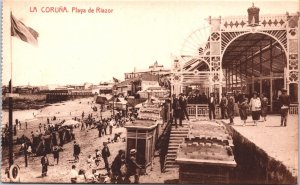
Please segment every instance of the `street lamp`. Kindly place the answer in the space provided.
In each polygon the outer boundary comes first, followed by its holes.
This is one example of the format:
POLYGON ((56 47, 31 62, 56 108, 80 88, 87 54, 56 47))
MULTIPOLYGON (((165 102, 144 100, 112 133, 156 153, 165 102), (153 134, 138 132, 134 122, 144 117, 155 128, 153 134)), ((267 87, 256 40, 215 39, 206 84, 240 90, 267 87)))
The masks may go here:
POLYGON ((115 116, 114 109, 114 102, 116 97, 116 93, 117 93, 114 89, 113 94, 113 103, 112 107, 113 111, 112 109, 113 114, 113 118, 115 116))

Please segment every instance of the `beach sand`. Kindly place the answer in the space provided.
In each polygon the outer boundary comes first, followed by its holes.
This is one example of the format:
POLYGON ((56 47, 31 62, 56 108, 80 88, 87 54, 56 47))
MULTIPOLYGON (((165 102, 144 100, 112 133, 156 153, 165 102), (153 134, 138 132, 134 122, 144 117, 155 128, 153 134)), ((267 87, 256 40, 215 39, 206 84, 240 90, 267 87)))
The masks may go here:
MULTIPOLYGON (((19 156, 15 155, 14 160, 14 164, 17 164, 20 168, 20 178, 22 183, 70 183, 70 175, 71 165, 76 164, 77 170, 82 169, 86 170, 87 174, 91 174, 91 170, 86 162, 89 154, 95 155, 95 149, 102 149, 103 143, 105 141, 109 138, 113 138, 114 133, 122 132, 121 137, 126 137, 126 129, 122 127, 118 128, 114 127, 112 135, 106 135, 100 138, 98 136, 98 129, 91 129, 82 131, 78 128, 74 129, 75 137, 81 148, 82 154, 80 154, 80 161, 74 164, 73 149, 73 142, 68 143, 63 146, 63 150, 60 154, 60 160, 57 166, 52 154, 48 154, 49 164, 47 176, 43 178, 41 176, 41 157, 36 157, 30 156, 28 159, 28 167, 25 167, 25 160, 23 155, 19 156)), ((32 115, 31 110, 23 113, 18 113, 18 116, 14 116, 14 119, 20 119, 22 124, 22 129, 18 131, 17 135, 13 138, 19 137, 23 134, 30 137, 31 130, 32 131, 38 130, 39 123, 43 124, 47 122, 47 117, 51 117, 56 116, 60 121, 64 119, 67 120, 76 116, 81 118, 81 115, 84 110, 85 118, 89 113, 93 113, 93 116, 100 120, 100 112, 93 112, 91 105, 93 98, 87 98, 53 104, 38 111, 35 118, 28 116, 21 117, 21 115, 32 115), (28 123, 28 128, 26 131, 24 122, 26 119, 28 123)), ((165 180, 177 178, 178 173, 161 173, 160 168, 159 157, 155 157, 153 168, 147 168, 148 175, 144 175, 140 177, 140 182, 145 183, 164 183, 165 180)), ((109 143, 108 145, 111 155, 109 158, 109 164, 111 164, 120 149, 126 150, 126 142, 123 142, 109 143)), ((4 148, 2 151, 2 158, 1 181, 4 182, 9 182, 9 180, 5 174, 5 170, 8 166, 8 148, 4 148)), ((112 116, 110 110, 102 113, 103 118, 112 116)), ((14 154, 20 150, 20 145, 16 145, 14 148, 14 154)), ((104 164, 102 160, 99 167, 103 168, 104 164)), ((107 171, 103 169, 99 172, 105 174, 107 171)))

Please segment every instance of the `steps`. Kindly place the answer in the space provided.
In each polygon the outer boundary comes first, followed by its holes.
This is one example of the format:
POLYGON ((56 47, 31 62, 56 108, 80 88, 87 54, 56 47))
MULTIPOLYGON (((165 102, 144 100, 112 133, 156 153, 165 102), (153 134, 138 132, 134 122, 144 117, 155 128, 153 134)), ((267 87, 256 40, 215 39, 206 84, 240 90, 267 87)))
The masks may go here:
POLYGON ((183 127, 180 126, 176 129, 174 125, 172 125, 169 141, 168 150, 165 161, 165 170, 163 171, 168 171, 175 168, 175 169, 178 168, 178 165, 175 160, 177 156, 177 151, 179 147, 179 145, 183 143, 184 139, 185 138, 187 137, 189 130, 189 124, 187 123, 183 123, 183 127))

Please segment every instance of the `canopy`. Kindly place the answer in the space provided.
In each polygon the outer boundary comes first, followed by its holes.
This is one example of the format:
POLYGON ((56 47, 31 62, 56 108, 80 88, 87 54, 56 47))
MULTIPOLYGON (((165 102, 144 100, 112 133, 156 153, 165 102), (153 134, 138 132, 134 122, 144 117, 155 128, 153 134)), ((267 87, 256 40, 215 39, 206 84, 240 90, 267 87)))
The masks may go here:
POLYGON ((75 125, 79 126, 80 124, 80 122, 73 120, 69 120, 65 121, 62 125, 63 126, 77 126, 75 125))

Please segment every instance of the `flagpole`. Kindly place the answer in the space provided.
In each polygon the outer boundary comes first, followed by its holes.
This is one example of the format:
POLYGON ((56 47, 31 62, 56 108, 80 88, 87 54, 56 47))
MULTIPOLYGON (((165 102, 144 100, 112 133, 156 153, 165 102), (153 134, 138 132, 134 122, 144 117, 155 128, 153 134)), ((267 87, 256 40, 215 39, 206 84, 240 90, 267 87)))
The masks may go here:
MULTIPOLYGON (((10 95, 9 97, 9 167, 11 167, 12 166, 14 162, 13 157, 13 99, 10 95)), ((12 94, 13 92, 12 77, 13 65, 12 48, 12 37, 10 34, 10 51, 11 73, 11 78, 9 82, 9 93, 12 94)), ((10 13, 12 14, 11 10, 10 13)), ((11 20, 11 17, 10 18, 11 20)))

